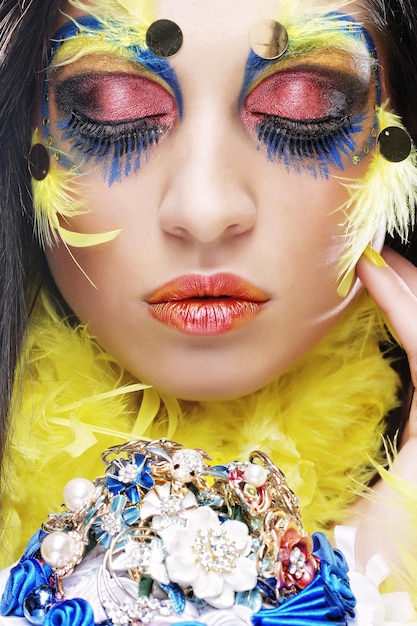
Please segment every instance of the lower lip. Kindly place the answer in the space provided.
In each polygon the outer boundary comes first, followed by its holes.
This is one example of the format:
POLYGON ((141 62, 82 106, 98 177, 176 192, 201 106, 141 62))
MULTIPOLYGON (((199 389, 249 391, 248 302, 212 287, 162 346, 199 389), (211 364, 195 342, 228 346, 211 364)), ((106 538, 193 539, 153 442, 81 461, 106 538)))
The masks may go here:
POLYGON ((261 312, 265 303, 232 298, 214 298, 212 299, 186 299, 149 304, 152 316, 158 321, 170 327, 189 335, 208 336, 220 335, 236 329, 244 325, 253 319, 261 312))

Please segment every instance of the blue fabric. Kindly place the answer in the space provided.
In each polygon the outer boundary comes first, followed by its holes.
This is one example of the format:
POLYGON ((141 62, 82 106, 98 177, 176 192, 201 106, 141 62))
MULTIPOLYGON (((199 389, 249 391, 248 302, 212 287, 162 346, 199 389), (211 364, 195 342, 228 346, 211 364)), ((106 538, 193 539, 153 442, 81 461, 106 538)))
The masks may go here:
POLYGON ((313 541, 313 554, 319 558, 320 560, 337 566, 346 573, 350 571, 343 553, 339 550, 332 547, 332 546, 324 534, 320 532, 317 532, 312 535, 313 541))
POLYGON ((77 599, 65 600, 56 604, 47 612, 44 623, 44 626, 94 626, 94 614, 91 606, 85 599, 75 598, 77 599))
POLYGON ((349 569, 345 558, 341 551, 333 548, 323 533, 319 533, 313 534, 314 550, 314 554, 321 560, 320 571, 323 579, 333 594, 335 602, 353 618, 355 614, 354 609, 356 605, 356 599, 351 589, 348 574, 349 569))
POLYGON ((335 626, 345 626, 347 622, 344 616, 345 612, 338 602, 335 602, 335 598, 324 582, 320 574, 317 574, 313 581, 304 589, 296 595, 285 601, 277 607, 272 609, 263 609, 253 615, 251 619, 254 626, 329 626, 329 620, 335 626))
POLYGON ((251 619, 254 626, 329 626, 329 621, 333 625, 346 626, 346 613, 354 617, 355 598, 350 588, 348 576, 348 566, 342 553, 332 547, 323 533, 314 533, 313 538, 314 546, 313 553, 320 561, 320 569, 311 583, 301 591, 272 609, 262 609, 253 615, 251 619))
POLYGON ((26 597, 34 588, 40 585, 44 585, 48 583, 48 579, 51 573, 51 568, 47 565, 42 566, 36 559, 31 558, 20 561, 16 566, 11 569, 0 603, 0 615, 6 616, 11 615, 19 617, 24 617, 23 604, 26 597))

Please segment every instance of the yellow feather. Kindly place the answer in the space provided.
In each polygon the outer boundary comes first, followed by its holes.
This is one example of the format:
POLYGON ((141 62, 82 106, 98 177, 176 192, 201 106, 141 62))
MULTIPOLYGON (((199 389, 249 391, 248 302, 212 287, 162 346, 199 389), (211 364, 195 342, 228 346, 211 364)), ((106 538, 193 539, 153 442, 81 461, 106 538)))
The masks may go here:
MULTIPOLYGON (((378 229, 385 226, 387 231, 392 235, 397 233, 403 241, 407 240, 409 229, 413 227, 415 222, 414 209, 417 196, 417 152, 414 146, 408 158, 398 163, 388 162, 376 149, 372 156, 372 160, 366 176, 360 181, 346 181, 345 185, 350 192, 350 199, 342 209, 346 216, 346 220, 344 226, 346 230, 346 249, 340 261, 340 275, 341 281, 354 267, 367 245, 371 243, 378 229)), ((399 118, 393 113, 381 108, 378 114, 380 131, 389 126, 397 126, 405 130, 399 118)))
POLYGON ((1 537, 3 565, 17 557, 28 537, 50 512, 60 507, 64 484, 74 476, 93 478, 103 472, 100 454, 108 446, 140 436, 173 438, 187 446, 204 448, 217 463, 247 457, 250 451, 259 448, 268 453, 286 474, 292 487, 300 497, 305 525, 310 530, 316 530, 344 520, 349 506, 356 496, 357 482, 365 483, 375 471, 375 463, 382 463, 381 440, 386 413, 396 404, 397 376, 379 350, 378 342, 385 337, 381 317, 365 293, 355 304, 346 318, 312 351, 265 389, 236 401, 195 403, 161 397, 153 390, 131 380, 115 360, 100 349, 83 326, 74 327, 64 321, 47 294, 42 294, 32 320, 25 354, 17 377, 9 455, 5 468, 7 482, 2 485, 3 510, 8 521, 1 537))
MULTIPOLYGON (((56 165, 54 153, 50 149, 51 153, 49 172, 43 180, 32 179, 32 189, 35 223, 35 231, 42 246, 51 247, 61 239, 67 245, 77 247, 96 246, 114 239, 122 232, 118 230, 95 234, 74 232, 63 227, 60 222, 60 218, 67 220, 81 214, 88 212, 81 195, 82 189, 82 175, 77 172, 63 170, 56 165)), ((37 129, 33 133, 32 145, 39 143, 39 133, 37 129)))
POLYGON ((99 245, 113 240, 121 233, 121 229, 117 229, 113 231, 109 231, 104 233, 93 234, 85 233, 78 233, 64 228, 58 225, 56 229, 59 234, 61 239, 68 245, 74 247, 83 247, 99 245))

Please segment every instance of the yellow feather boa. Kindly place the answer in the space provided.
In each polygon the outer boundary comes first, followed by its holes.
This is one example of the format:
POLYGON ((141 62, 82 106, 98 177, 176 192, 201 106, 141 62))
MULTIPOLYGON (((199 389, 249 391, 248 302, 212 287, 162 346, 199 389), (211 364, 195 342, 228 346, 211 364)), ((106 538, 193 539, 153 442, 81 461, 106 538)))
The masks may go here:
POLYGON ((386 357, 381 355, 379 341, 386 338, 382 318, 365 292, 352 305, 342 321, 308 354, 266 388, 247 397, 227 402, 179 403, 171 398, 160 397, 153 388, 145 388, 130 380, 114 360, 100 349, 83 326, 73 327, 64 321, 46 294, 41 294, 31 323, 26 350, 16 382, 12 429, 2 484, 3 518, 0 561, 3 567, 20 555, 28 538, 51 511, 59 509, 64 485, 74 476, 93 478, 103 472, 99 454, 108 446, 140 436, 174 438, 185 446, 204 448, 217 462, 245 458, 252 449, 261 448, 284 471, 291 486, 300 498, 304 524, 309 531, 327 528, 345 519, 358 490, 375 471, 375 464, 384 462, 381 446, 385 415, 395 406, 398 380, 386 357))

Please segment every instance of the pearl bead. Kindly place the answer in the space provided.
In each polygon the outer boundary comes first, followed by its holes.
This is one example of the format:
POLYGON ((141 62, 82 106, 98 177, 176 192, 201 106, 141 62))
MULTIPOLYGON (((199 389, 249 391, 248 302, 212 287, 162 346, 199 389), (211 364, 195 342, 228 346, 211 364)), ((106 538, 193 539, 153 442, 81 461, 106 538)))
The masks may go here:
POLYGON ((84 507, 94 496, 95 492, 95 487, 92 482, 84 478, 75 478, 67 483, 64 489, 63 495, 65 504, 70 511, 77 511, 84 507))
POLYGON ((30 624, 37 626, 43 624, 45 620, 45 616, 50 607, 57 602, 55 591, 53 588, 47 585, 41 585, 30 592, 26 597, 23 604, 23 612, 26 619, 30 624))
POLYGON ((41 547, 41 554, 46 563, 47 563, 53 568, 61 568, 72 563, 77 553, 77 543, 73 537, 66 533, 61 531, 56 531, 49 534, 43 539, 41 547))
POLYGON ((246 481, 252 484, 256 487, 260 487, 265 484, 268 476, 268 472, 265 468, 258 464, 251 463, 244 469, 244 477, 246 481))

